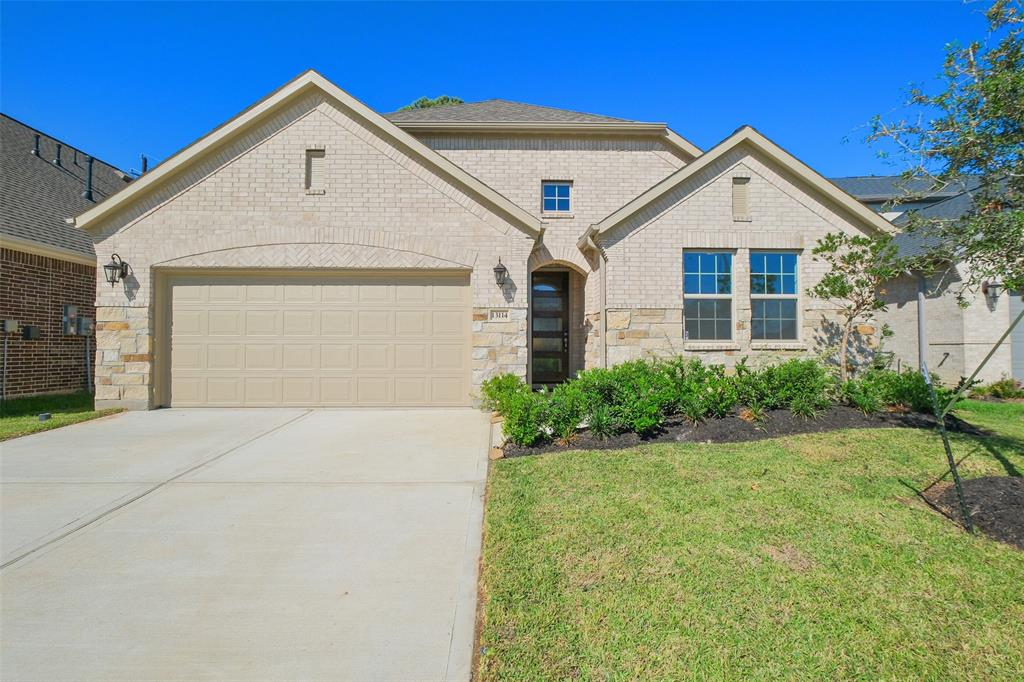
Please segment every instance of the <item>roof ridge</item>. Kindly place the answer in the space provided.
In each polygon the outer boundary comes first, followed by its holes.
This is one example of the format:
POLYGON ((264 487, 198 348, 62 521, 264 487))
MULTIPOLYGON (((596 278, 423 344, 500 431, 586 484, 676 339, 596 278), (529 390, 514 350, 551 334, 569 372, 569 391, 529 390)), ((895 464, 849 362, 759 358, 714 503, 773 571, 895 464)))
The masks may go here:
POLYGON ((638 122, 632 119, 625 119, 604 114, 600 114, 573 109, 569 109, 562 107, 556 107, 548 105, 537 104, 501 98, 492 98, 485 100, 481 100, 481 102, 489 102, 487 101, 502 102, 523 106, 528 106, 555 111, 566 112, 583 115, 609 119, 613 119, 625 122, 638 122))
POLYGON ((15 117, 0 111, 0 116, 7 118, 23 127, 33 131, 44 136, 68 149, 76 151, 126 176, 130 177, 127 172, 116 166, 99 158, 77 146, 68 144, 67 142, 26 123, 15 117))

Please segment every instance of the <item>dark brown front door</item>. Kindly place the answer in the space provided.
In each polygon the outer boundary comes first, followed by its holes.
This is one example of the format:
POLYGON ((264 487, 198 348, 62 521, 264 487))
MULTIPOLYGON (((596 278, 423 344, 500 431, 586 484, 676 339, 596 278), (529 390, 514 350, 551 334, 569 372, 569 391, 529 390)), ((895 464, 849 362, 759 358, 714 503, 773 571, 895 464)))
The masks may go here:
POLYGON ((537 385, 564 382, 569 376, 569 367, 568 272, 537 272, 532 274, 532 337, 531 341, 532 363, 532 382, 537 385))

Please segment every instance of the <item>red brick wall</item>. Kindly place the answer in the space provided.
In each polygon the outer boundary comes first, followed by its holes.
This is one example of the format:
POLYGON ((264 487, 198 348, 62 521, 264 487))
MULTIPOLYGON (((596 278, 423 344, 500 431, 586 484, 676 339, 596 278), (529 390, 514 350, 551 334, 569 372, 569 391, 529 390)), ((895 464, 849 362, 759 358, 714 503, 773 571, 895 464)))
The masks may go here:
POLYGON ((23 340, 20 332, 8 335, 7 378, 7 397, 46 393, 74 392, 86 389, 85 338, 61 334, 63 304, 77 305, 79 316, 94 317, 95 284, 95 267, 12 250, 0 248, 0 320, 16 319, 22 327, 31 325, 40 327, 40 338, 33 341, 23 340))

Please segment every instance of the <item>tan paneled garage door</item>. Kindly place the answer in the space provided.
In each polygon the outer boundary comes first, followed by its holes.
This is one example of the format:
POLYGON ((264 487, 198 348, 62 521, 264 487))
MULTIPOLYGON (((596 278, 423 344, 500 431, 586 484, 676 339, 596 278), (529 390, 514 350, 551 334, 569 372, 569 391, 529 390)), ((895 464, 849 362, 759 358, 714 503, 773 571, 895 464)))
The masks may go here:
POLYGON ((372 274, 321 276, 190 276, 171 279, 171 404, 175 406, 456 406, 469 404, 471 300, 468 274, 372 274))

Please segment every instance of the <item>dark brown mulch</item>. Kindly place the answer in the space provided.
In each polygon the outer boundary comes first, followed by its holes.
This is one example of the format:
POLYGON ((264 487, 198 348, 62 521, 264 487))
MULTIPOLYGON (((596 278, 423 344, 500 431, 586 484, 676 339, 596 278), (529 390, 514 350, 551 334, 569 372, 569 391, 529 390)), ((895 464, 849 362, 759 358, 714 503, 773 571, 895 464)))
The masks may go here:
MULTIPOLYGON (((1008 476, 990 476, 963 481, 964 496, 973 522, 978 531, 990 538, 1007 543, 1024 550, 1024 478, 1008 476)), ((954 485, 944 481, 924 493, 925 498, 945 515, 957 523, 963 523, 954 485)))
MULTIPOLYGON (((719 419, 708 420, 695 425, 680 417, 673 417, 667 421, 662 431, 644 440, 631 432, 602 440, 583 430, 568 444, 548 442, 530 447, 506 445, 504 449, 506 457, 526 456, 556 451, 583 450, 624 449, 644 443, 691 442, 726 443, 753 441, 782 436, 856 428, 916 428, 933 429, 937 423, 931 414, 886 412, 875 415, 867 415, 849 406, 836 406, 818 414, 814 419, 799 417, 786 410, 769 411, 763 422, 748 422, 734 415, 719 419)), ((951 431, 977 435, 989 434, 952 415, 946 417, 946 428, 951 431)))

